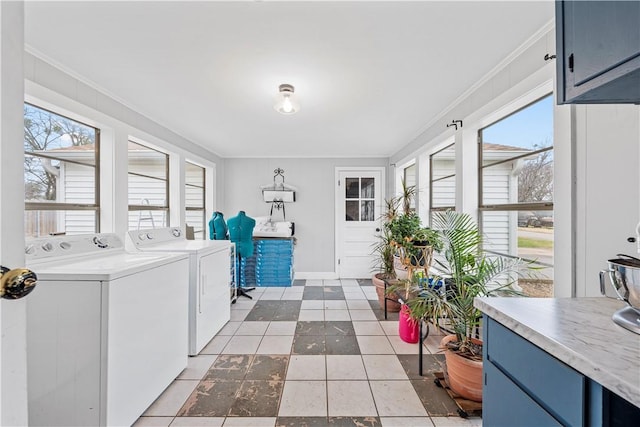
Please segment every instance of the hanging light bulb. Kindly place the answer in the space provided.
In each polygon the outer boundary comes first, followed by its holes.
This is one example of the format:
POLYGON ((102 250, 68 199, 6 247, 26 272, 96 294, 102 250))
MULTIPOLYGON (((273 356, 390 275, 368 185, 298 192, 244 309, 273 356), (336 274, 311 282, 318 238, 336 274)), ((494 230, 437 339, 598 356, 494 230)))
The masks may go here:
POLYGON ((297 112, 300 108, 294 94, 294 86, 287 84, 281 84, 279 87, 279 92, 276 97, 276 101, 274 105, 275 110, 282 114, 293 114, 297 112))

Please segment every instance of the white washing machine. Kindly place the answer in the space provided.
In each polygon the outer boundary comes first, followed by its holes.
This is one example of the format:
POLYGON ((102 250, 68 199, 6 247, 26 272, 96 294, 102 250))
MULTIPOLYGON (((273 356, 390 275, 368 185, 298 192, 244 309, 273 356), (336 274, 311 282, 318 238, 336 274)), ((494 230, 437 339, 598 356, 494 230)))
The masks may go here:
POLYGON ((113 234, 97 234, 44 238, 28 242, 26 249, 27 266, 38 275, 38 286, 27 300, 27 361, 29 424, 52 426, 130 426, 181 372, 187 365, 188 258, 185 254, 155 253, 126 253, 122 240, 113 234))
POLYGON ((189 254, 190 259, 189 288, 189 355, 196 356, 230 319, 230 307, 231 301, 230 282, 231 248, 233 244, 227 240, 187 240, 179 227, 163 228, 134 231, 128 232, 129 240, 139 251, 148 252, 183 252, 189 254))

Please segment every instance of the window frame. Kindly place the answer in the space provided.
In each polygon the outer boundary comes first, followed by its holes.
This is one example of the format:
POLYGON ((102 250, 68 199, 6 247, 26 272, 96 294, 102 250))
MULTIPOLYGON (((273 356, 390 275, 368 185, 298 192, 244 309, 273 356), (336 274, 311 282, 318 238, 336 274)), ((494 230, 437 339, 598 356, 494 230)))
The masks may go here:
MULTIPOLYGON (((430 225, 433 214, 440 211, 456 210, 455 201, 457 182, 454 188, 454 205, 434 207, 434 183, 440 181, 451 178, 455 178, 456 176, 455 169, 453 174, 448 175, 434 179, 434 157, 447 150, 453 148, 455 149, 455 142, 453 142, 436 151, 432 152, 429 156, 429 219, 430 225)), ((454 163, 455 161, 455 155, 454 157, 454 163)))
POLYGON ((94 211, 94 233, 100 233, 100 139, 101 133, 100 128, 88 124, 80 120, 38 105, 34 103, 26 101, 22 104, 79 124, 86 127, 93 129, 95 133, 94 154, 94 165, 88 164, 51 155, 42 154, 24 150, 24 157, 30 156, 44 159, 55 160, 66 163, 77 164, 86 167, 94 167, 94 203, 82 203, 46 202, 42 201, 36 202, 24 201, 25 205, 24 209, 26 214, 27 211, 94 211))
MULTIPOLYGON (((185 213, 190 211, 195 212, 199 211, 202 212, 202 239, 206 240, 206 231, 207 226, 206 211, 206 176, 207 172, 206 168, 188 160, 185 160, 185 195, 186 193, 186 188, 202 188, 202 207, 196 207, 188 206, 185 199, 185 213), (193 184, 187 183, 186 177, 187 169, 187 164, 198 168, 202 170, 202 185, 198 186, 193 184)), ((185 218, 185 227, 186 225, 186 216, 185 218)), ((194 229, 194 233, 196 232, 194 229)))
MULTIPOLYGON (((170 159, 169 154, 150 146, 140 142, 128 139, 128 144, 132 143, 165 156, 165 166, 164 170, 166 179, 156 177, 144 174, 129 171, 129 154, 127 157, 127 178, 131 175, 158 181, 165 181, 165 192, 164 205, 158 205, 128 204, 128 212, 153 211, 160 211, 165 213, 164 227, 169 226, 168 220, 170 212, 170 206, 169 202, 170 196, 170 159)), ((131 230, 128 223, 127 229, 131 230)))

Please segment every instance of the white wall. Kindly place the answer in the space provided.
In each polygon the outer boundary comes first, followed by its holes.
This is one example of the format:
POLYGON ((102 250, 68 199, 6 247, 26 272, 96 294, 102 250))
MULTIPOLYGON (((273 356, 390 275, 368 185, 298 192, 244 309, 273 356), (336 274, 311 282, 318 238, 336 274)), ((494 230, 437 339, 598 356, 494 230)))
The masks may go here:
MULTIPOLYGON (((225 160, 225 185, 224 214, 226 219, 235 216, 239 210, 243 210, 252 217, 269 215, 270 205, 263 201, 260 187, 273 183, 273 170, 279 167, 283 169, 286 183, 297 187, 296 202, 286 204, 286 220, 295 222, 295 236, 297 240, 294 257, 295 272, 297 276, 312 277, 327 277, 335 271, 335 226, 334 222, 335 202, 335 167, 339 166, 374 167, 387 166, 387 159, 333 159, 292 158, 282 159, 245 159, 234 158, 225 160)), ((274 220, 281 218, 281 212, 274 212, 274 220)))
MULTIPOLYGON (((1 1, 0 6, 0 200, 0 264, 10 268, 18 268, 24 266, 24 240, 23 217, 24 201, 23 148, 20 142, 23 138, 23 89, 22 78, 23 32, 23 3, 1 1)), ((26 328, 26 299, 19 300, 0 300, 0 426, 18 426, 27 425, 26 328)))
POLYGON ((576 296, 599 296, 598 271, 607 268, 607 261, 622 252, 637 257, 636 244, 627 242, 627 238, 635 235, 636 225, 640 219, 640 107, 631 105, 581 105, 575 107, 576 169, 577 182, 576 204, 576 296))

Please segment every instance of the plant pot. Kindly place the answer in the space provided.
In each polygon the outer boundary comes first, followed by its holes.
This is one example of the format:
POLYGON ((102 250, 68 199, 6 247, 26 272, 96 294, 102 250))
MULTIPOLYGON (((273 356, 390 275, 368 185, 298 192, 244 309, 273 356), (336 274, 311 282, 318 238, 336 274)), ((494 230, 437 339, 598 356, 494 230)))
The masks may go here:
MULTIPOLYGON (((379 304, 381 309, 384 310, 385 304, 385 289, 384 282, 382 278, 382 273, 377 273, 372 277, 372 281, 375 287, 378 298, 379 304)), ((386 300, 387 308, 387 312, 396 312, 400 311, 400 304, 393 298, 390 296, 387 298, 392 298, 392 300, 386 300)))
POLYGON ((410 309, 407 304, 403 304, 400 310, 399 319, 399 335, 401 339, 405 342, 410 343, 417 343, 419 340, 419 326, 418 321, 410 317, 410 309))
MULTIPOLYGON (((482 402, 482 390, 483 380, 482 361, 476 361, 468 359, 450 350, 445 350, 447 376, 450 388, 462 397, 477 402, 482 402)), ((446 348, 446 343, 457 340, 456 335, 447 335, 442 340, 440 344, 440 348, 446 348)), ((477 343, 482 343, 482 341, 473 339, 477 343)))
POLYGON ((394 267, 397 279, 400 280, 404 280, 408 278, 408 267, 402 264, 401 259, 399 256, 395 255, 394 258, 394 267))

